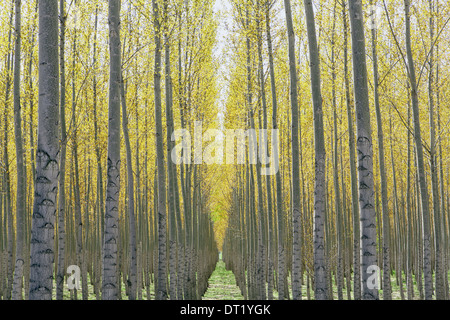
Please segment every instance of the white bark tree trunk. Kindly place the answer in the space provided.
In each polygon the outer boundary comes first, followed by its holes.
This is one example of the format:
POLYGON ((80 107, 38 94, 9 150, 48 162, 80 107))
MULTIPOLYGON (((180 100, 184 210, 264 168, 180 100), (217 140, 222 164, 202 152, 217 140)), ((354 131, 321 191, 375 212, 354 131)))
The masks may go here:
POLYGON ((58 7, 57 0, 39 1, 39 90, 38 113, 38 127, 36 169, 35 194, 32 219, 31 242, 30 282, 29 299, 34 300, 50 300, 52 296, 53 264, 54 260, 54 232, 57 208, 56 200, 59 170, 58 166, 59 150, 59 77, 58 54, 58 7))
POLYGON ((120 30, 120 0, 109 0, 108 20, 109 22, 109 50, 110 54, 109 87, 108 157, 107 166, 106 203, 105 209, 103 254, 102 291, 102 300, 117 300, 119 291, 117 287, 118 250, 119 234, 119 221, 118 217, 119 207, 120 173, 120 89, 121 73, 120 30))
POLYGON ((355 100, 357 129, 358 178, 361 233, 361 267, 362 299, 367 300, 378 299, 378 289, 368 282, 370 276, 369 267, 377 265, 376 244, 376 215, 374 201, 373 158, 369 103, 367 72, 365 55, 366 55, 364 35, 364 26, 361 0, 349 0, 349 9, 351 26, 352 40, 354 91, 355 100))
POLYGON ((411 91, 411 97, 413 114, 414 132, 414 136, 416 147, 416 157, 421 201, 423 238, 423 266, 425 285, 425 300, 431 300, 433 291, 432 282, 431 249, 430 218, 429 201, 424 163, 424 159, 420 125, 419 106, 416 77, 411 45, 410 22, 409 9, 410 5, 409 0, 404 0, 405 14, 405 26, 406 46, 408 66, 408 72, 411 91))
POLYGON ((324 236, 325 198, 326 189, 325 180, 325 171, 326 157, 324 137, 323 122, 322 99, 320 84, 320 74, 319 55, 316 36, 315 23, 312 0, 305 0, 304 3, 308 38, 311 86, 314 121, 315 170, 314 201, 314 239, 313 250, 314 252, 315 300, 324 300, 328 298, 328 292, 324 236))
POLYGON ((293 229, 292 276, 292 292, 294 300, 301 300, 302 295, 301 290, 301 286, 302 282, 301 277, 301 224, 300 191, 299 157, 299 136, 298 119, 299 119, 296 64, 295 53, 295 37, 293 25, 290 0, 284 0, 284 4, 286 16, 288 39, 289 65, 290 77, 290 97, 292 118, 291 125, 292 171, 292 225, 293 229))
POLYGON ((14 65, 14 85, 13 89, 14 101, 14 125, 16 152, 17 176, 16 201, 16 228, 17 232, 16 243, 16 250, 12 297, 13 300, 22 300, 24 261, 23 253, 24 245, 24 228, 26 200, 26 188, 23 143, 21 117, 20 88, 20 67, 21 45, 21 0, 15 0, 15 42, 14 65))
POLYGON ((157 206, 158 228, 157 227, 158 248, 157 284, 156 300, 166 300, 168 296, 166 282, 166 246, 167 248, 166 239, 166 190, 163 140, 161 96, 161 25, 157 0, 152 0, 153 9, 153 13, 155 32, 155 59, 154 82, 155 108, 155 118, 156 132, 155 137, 156 147, 158 199, 157 206))

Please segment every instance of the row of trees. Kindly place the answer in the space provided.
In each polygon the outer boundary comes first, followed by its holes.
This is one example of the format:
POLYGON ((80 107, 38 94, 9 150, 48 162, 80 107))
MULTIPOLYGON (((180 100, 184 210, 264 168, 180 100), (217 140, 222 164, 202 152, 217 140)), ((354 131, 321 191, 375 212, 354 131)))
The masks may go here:
POLYGON ((190 128, 197 117, 214 118, 214 105, 204 110, 198 107, 211 102, 215 94, 213 45, 215 40, 215 23, 211 4, 207 1, 186 1, 174 2, 154 0, 150 5, 144 1, 122 1, 118 0, 87 2, 58 0, 32 1, 11 0, 2 12, 0 48, 4 59, 0 66, 2 77, 2 135, 0 185, 0 298, 5 299, 64 299, 69 295, 66 280, 75 265, 80 268, 81 284, 69 292, 71 298, 94 299, 121 299, 124 293, 131 299, 199 299, 207 289, 208 279, 219 257, 210 212, 212 175, 207 168, 193 164, 176 164, 170 160, 174 143, 171 138, 174 127, 190 128))
POLYGON ((229 64, 229 93, 227 103, 226 125, 253 127, 258 123, 260 129, 279 128, 281 138, 279 149, 280 169, 275 176, 260 176, 261 163, 237 168, 234 172, 228 199, 229 220, 222 249, 227 268, 233 270, 244 297, 255 299, 290 298, 343 299, 345 290, 347 299, 433 299, 448 299, 449 242, 448 126, 449 110, 446 95, 448 84, 442 66, 448 63, 448 3, 444 1, 413 2, 405 1, 327 1, 279 2, 258 0, 254 1, 234 1, 231 9, 234 23, 229 64))
MULTIPOLYGON (((0 74, 2 143, 0 150, 0 298, 61 299, 69 295, 65 282, 69 265, 80 266, 81 282, 79 289, 70 291, 70 297, 120 299, 123 291, 129 298, 194 299, 202 297, 221 248, 226 265, 233 272, 245 298, 253 299, 291 298, 344 299, 379 299, 373 271, 378 265, 382 298, 448 299, 449 220, 449 137, 448 78, 449 1, 442 0, 424 2, 394 1, 296 1, 238 0, 230 2, 230 11, 220 16, 208 0, 172 1, 167 0, 90 2, 55 0, 28 1, 12 0, 0 14, 0 74), (263 163, 230 165, 195 163, 174 163, 172 133, 179 128, 195 134, 196 121, 202 121, 202 133, 211 128, 278 129, 280 140, 270 140, 271 157, 281 160, 275 175, 263 175, 263 163), (225 31, 224 55, 216 55, 218 30, 225 31)), ((204 142, 200 152, 212 150, 224 140, 219 135, 204 142)))

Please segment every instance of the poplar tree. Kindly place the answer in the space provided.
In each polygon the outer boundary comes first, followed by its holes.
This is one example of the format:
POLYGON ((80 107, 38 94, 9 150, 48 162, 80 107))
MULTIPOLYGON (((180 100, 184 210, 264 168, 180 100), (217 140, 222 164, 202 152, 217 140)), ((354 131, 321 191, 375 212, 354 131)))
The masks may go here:
POLYGON ((39 75, 38 128, 36 162, 36 175, 31 234, 31 248, 29 300, 50 300, 52 296, 52 289, 54 254, 54 232, 56 221, 56 198, 58 185, 59 161, 59 78, 58 55, 58 5, 57 0, 39 1, 39 75))
POLYGON ((16 224, 17 228, 16 247, 14 275, 13 286, 12 299, 21 301, 22 297, 24 261, 25 229, 26 190, 25 169, 22 130, 22 120, 20 94, 20 86, 21 82, 20 71, 21 49, 21 0, 15 0, 15 41, 14 64, 14 82, 13 86, 14 104, 14 127, 16 151, 17 178, 16 191, 16 224))
POLYGON ((359 199, 361 230, 361 269, 362 299, 367 300, 378 299, 378 288, 372 286, 367 282, 370 275, 368 271, 369 267, 377 265, 376 246, 376 217, 374 197, 373 164, 373 155, 370 118, 368 84, 367 71, 365 54, 366 54, 365 46, 363 17, 361 0, 349 0, 349 15, 351 24, 352 46, 353 76, 357 131, 356 145, 358 156, 358 179, 359 199))
POLYGON ((102 256, 103 260, 102 267, 102 300, 117 300, 119 292, 117 277, 118 268, 119 216, 120 167, 120 87, 121 79, 120 24, 120 0, 109 0, 108 12, 109 34, 109 46, 110 60, 109 75, 108 140, 107 176, 106 191, 106 203, 104 220, 103 251, 102 256))
POLYGON ((307 29, 310 63, 310 74, 314 120, 315 170, 314 199, 314 264, 315 286, 314 291, 316 300, 323 300, 328 298, 327 278, 327 274, 325 258, 324 227, 325 201, 325 194, 326 190, 325 179, 325 172, 326 158, 324 134, 323 121, 322 98, 321 93, 319 55, 316 36, 313 6, 311 0, 305 0, 304 3, 307 29))
POLYGON ((161 25, 159 10, 159 5, 157 0, 152 0, 153 15, 154 23, 154 30, 155 34, 154 39, 156 48, 155 49, 154 89, 155 101, 155 113, 156 135, 155 135, 157 170, 157 199, 157 230, 158 248, 157 281, 158 285, 156 289, 156 300, 167 300, 166 273, 166 214, 166 186, 164 157, 162 120, 161 93, 161 25))
POLYGON ((301 247, 300 243, 301 231, 300 185, 299 168, 299 128, 297 78, 295 51, 295 36, 293 26, 290 0, 284 0, 284 4, 288 37, 289 72, 290 86, 290 98, 292 119, 291 120, 291 127, 292 175, 292 211, 293 245, 292 252, 293 256, 292 261, 292 292, 294 300, 301 300, 301 247))

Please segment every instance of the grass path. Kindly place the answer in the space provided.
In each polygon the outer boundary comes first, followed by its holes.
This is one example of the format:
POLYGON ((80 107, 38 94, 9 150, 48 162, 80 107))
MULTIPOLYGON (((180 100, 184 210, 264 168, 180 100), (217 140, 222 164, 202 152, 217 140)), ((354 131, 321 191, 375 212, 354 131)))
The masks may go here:
POLYGON ((219 260, 216 265, 216 268, 209 279, 209 286, 207 291, 202 298, 204 300, 243 300, 243 297, 238 286, 236 284, 235 278, 234 274, 230 271, 225 269, 225 263, 221 260, 219 260))
MULTIPOLYGON (((243 300, 243 297, 239 288, 236 283, 234 274, 230 271, 225 269, 225 263, 221 260, 219 260, 214 271, 209 279, 209 286, 207 291, 202 298, 204 300, 243 300)), ((393 300, 400 300, 401 298, 399 285, 397 284, 395 275, 391 275, 392 296, 393 300)), ((306 285, 307 281, 305 276, 303 283, 302 290, 303 299, 307 299, 308 295, 307 293, 308 289, 306 285)), ((414 300, 419 299, 419 294, 416 284, 414 280, 414 300)), ((333 281, 333 292, 334 300, 338 298, 335 281, 333 281)), ((402 278, 404 286, 404 291, 405 299, 407 294, 406 289, 406 278, 404 274, 402 278)), ((343 287, 343 299, 346 300, 348 299, 346 287, 343 287)), ((311 287, 309 288, 310 294, 310 298, 314 300, 314 293, 311 287)), ((274 289, 274 299, 278 298, 278 292, 274 289)), ((383 295, 383 290, 379 289, 380 301, 383 295)), ((288 278, 288 285, 290 289, 290 278, 288 278)), ((353 292, 351 292, 351 297, 353 300, 353 292)))
MULTIPOLYGON (((220 259, 217 263, 214 271, 208 281, 209 283, 208 289, 201 299, 206 300, 242 300, 244 299, 239 288, 236 284, 235 275, 230 271, 225 269, 225 263, 220 259)), ((391 276, 392 296, 393 300, 401 300, 400 288, 396 280, 394 272, 391 276)), ((147 290, 142 289, 142 299, 147 301, 148 297, 152 300, 155 298, 154 293, 154 284, 152 283, 150 287, 150 297, 147 296, 147 290)), ((307 280, 305 274, 302 287, 302 298, 307 300, 308 296, 307 280)), ((96 299, 90 280, 88 278, 88 299, 92 301, 96 299)), ((417 286, 415 277, 413 277, 414 300, 420 299, 420 295, 417 286)), ((333 277, 333 295, 334 299, 338 299, 335 277, 333 277)), ((66 286, 65 285, 64 294, 64 299, 68 300, 73 298, 66 286)), ((406 277, 403 272, 402 277, 405 298, 407 297, 406 286, 406 277)), ((122 287, 121 291, 123 300, 127 300, 125 285, 121 282, 122 287)), ((346 300, 348 299, 346 287, 343 287, 343 299, 346 300)), ((310 299, 314 299, 314 293, 310 285, 309 292, 310 299)), ((273 291, 274 299, 278 299, 278 293, 276 290, 273 291)), ((380 301, 383 296, 383 290, 379 289, 380 301)), ((288 286, 291 291, 291 280, 288 276, 288 286)), ((53 291, 53 300, 57 297, 55 288, 53 291)), ((78 299, 81 299, 81 289, 78 292, 78 299)), ((351 292, 351 296, 353 299, 353 292, 351 292)), ((54 283, 54 288, 57 287, 54 283)))

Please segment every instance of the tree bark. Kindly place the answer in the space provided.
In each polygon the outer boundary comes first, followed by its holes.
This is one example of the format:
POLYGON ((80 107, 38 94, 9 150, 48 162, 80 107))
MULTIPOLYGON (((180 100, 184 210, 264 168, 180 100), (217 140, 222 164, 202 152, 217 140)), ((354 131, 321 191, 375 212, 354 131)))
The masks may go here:
POLYGON ((13 89, 14 101, 14 125, 16 152, 17 177, 16 200, 16 228, 17 232, 16 239, 16 247, 15 264, 12 297, 13 300, 22 300, 24 260, 23 253, 25 241, 24 232, 25 225, 26 191, 24 156, 21 117, 20 86, 21 32, 21 0, 15 0, 15 42, 14 65, 14 85, 13 89))
POLYGON ((97 201, 96 210, 97 214, 96 247, 96 258, 95 262, 96 266, 95 289, 95 293, 98 301, 100 298, 101 274, 101 263, 97 262, 97 260, 101 260, 102 244, 102 237, 104 230, 104 226, 103 219, 104 215, 103 184, 103 172, 102 168, 98 135, 97 106, 97 79, 96 75, 97 69, 97 37, 98 15, 98 6, 96 8, 94 28, 93 59, 93 81, 92 85, 93 89, 93 113, 94 135, 95 148, 97 167, 97 201))
POLYGON ((440 202, 438 174, 438 169, 436 143, 436 135, 435 114, 434 89, 435 85, 434 80, 434 26, 434 1, 429 1, 430 16, 429 20, 430 36, 430 40, 431 46, 428 61, 429 66, 428 87, 429 113, 430 137, 430 162, 432 195, 434 219, 435 251, 435 293, 437 301, 445 299, 444 281, 443 262, 443 249, 442 242, 443 234, 440 202))
POLYGON ((60 68, 60 114, 61 145, 60 162, 59 185, 58 216, 58 254, 56 282, 56 300, 62 300, 63 298, 65 267, 65 230, 66 200, 65 193, 66 151, 67 139, 65 117, 65 53, 65 25, 66 21, 65 4, 65 0, 60 0, 60 6, 59 4, 60 14, 59 18, 60 20, 60 54, 59 58, 60 68))
POLYGON ((292 208, 293 246, 292 258, 293 262, 292 267, 292 294, 294 300, 301 300, 302 295, 301 288, 301 244, 300 246, 301 230, 300 191, 299 164, 299 133, 298 122, 299 124, 298 107, 297 77, 295 57, 295 38, 292 17, 290 0, 284 0, 287 27, 288 39, 289 65, 290 81, 290 98, 292 118, 291 124, 292 172, 292 208))
POLYGON ((103 250, 102 291, 102 300, 115 300, 119 299, 118 279, 118 267, 119 262, 118 255, 119 231, 119 215, 120 167, 120 91, 121 73, 120 30, 120 0, 109 0, 108 18, 109 24, 109 41, 110 63, 109 74, 110 78, 109 85, 108 157, 107 166, 107 175, 105 217, 104 221, 103 250))
MULTIPOLYGON (((266 224, 267 214, 264 205, 263 189, 261 175, 261 167, 263 164, 259 161, 257 161, 257 170, 258 196, 258 207, 259 229, 260 236, 259 245, 260 258, 261 260, 258 267, 258 271, 260 272, 260 300, 264 300, 267 298, 266 291, 267 257, 267 222, 266 224)), ((262 34, 260 18, 261 18, 261 7, 260 0, 258 0, 257 3, 256 17, 257 39, 258 63, 258 78, 260 94, 263 112, 266 112, 267 105, 264 81, 263 59, 262 56, 262 34)), ((261 144, 265 144, 267 142, 262 140, 260 135, 259 145, 259 150, 261 150, 261 144)), ((267 120, 264 127, 262 127, 260 122, 260 131, 267 128, 267 120)), ((251 122, 254 130, 254 119, 252 115, 251 122)), ((260 155, 260 159, 263 156, 267 155, 260 155)), ((270 176, 267 174, 266 178, 270 176)), ((270 193, 266 196, 269 197, 270 193)))
POLYGON ((354 279, 353 284, 354 296, 354 300, 361 300, 360 249, 360 233, 358 195, 357 173, 356 168, 355 135, 354 130, 352 110, 348 75, 347 34, 347 22, 345 1, 342 2, 344 33, 344 78, 346 99, 349 142, 349 148, 351 184, 352 219, 353 223, 353 265, 354 279))
POLYGON ((136 223, 135 212, 134 189, 134 180, 132 164, 132 159, 130 139, 128 129, 128 119, 126 101, 124 84, 122 70, 121 73, 121 79, 120 86, 122 110, 122 127, 126 149, 127 171, 127 205, 129 228, 129 247, 130 253, 128 285, 129 300, 136 300, 137 284, 137 267, 136 256, 137 252, 136 237, 136 223))
POLYGON ((174 164, 171 160, 171 153, 174 144, 171 139, 172 134, 174 130, 172 115, 172 86, 170 60, 170 40, 168 31, 169 27, 169 12, 168 1, 164 0, 163 6, 164 22, 164 30, 165 68, 165 91, 166 117, 167 128, 166 132, 167 150, 167 158, 168 162, 167 167, 168 187, 168 191, 169 233, 169 296, 171 300, 179 299, 178 286, 179 276, 178 278, 177 267, 179 272, 179 265, 177 265, 177 253, 178 249, 177 238, 177 224, 176 211, 180 208, 176 208, 175 188, 176 178, 176 168, 174 164))
POLYGON ((425 284, 425 300, 432 300, 432 277, 431 254, 430 214, 428 192, 424 162, 423 148, 422 143, 420 123, 419 104, 417 89, 419 88, 416 79, 414 63, 411 46, 410 19, 410 15, 409 10, 410 4, 409 0, 404 0, 405 16, 405 26, 406 46, 408 66, 408 71, 411 93, 414 128, 414 136, 416 147, 417 172, 419 181, 422 214, 423 244, 423 268, 425 284))
POLYGON ((344 269, 343 250, 344 246, 343 235, 343 215, 345 212, 341 206, 341 197, 340 193, 338 169, 339 163, 338 158, 338 140, 337 117, 336 88, 336 75, 335 52, 335 23, 336 7, 337 1, 334 2, 332 31, 331 40, 331 58, 332 80, 332 97, 334 137, 333 148, 333 174, 335 201, 336 223, 337 264, 336 273, 338 300, 343 300, 343 283, 344 269))
POLYGON ((58 127, 59 121, 59 83, 58 50, 58 5, 57 0, 39 1, 39 102, 38 106, 39 110, 36 167, 35 195, 33 209, 31 237, 30 286, 29 299, 34 300, 50 300, 52 296, 52 288, 54 251, 54 232, 57 208, 56 199, 58 179, 59 137, 58 127))
MULTIPOLYGON (((284 300, 285 258, 283 222, 283 209, 282 194, 281 173, 280 169, 275 173, 276 185, 276 204, 277 226, 277 248, 278 252, 277 263, 277 273, 278 279, 277 283, 278 297, 279 300, 284 300)), ((273 57, 272 40, 270 29, 270 2, 266 1, 266 28, 269 63, 269 70, 271 85, 272 107, 272 127, 274 130, 278 129, 277 111, 278 107, 277 98, 273 57)), ((279 145, 274 145, 274 159, 279 159, 279 145)), ((278 138, 274 141, 278 143, 278 138)))
POLYGON ((161 25, 157 0, 152 0, 155 35, 155 58, 154 81, 155 109, 155 119, 156 133, 155 137, 156 147, 157 171, 158 200, 157 204, 158 226, 157 235, 158 233, 158 262, 157 279, 158 283, 156 295, 156 300, 166 300, 168 295, 167 293, 166 280, 166 195, 165 168, 164 163, 163 136, 161 108, 161 34, 161 25))
POLYGON ((323 123, 322 98, 320 84, 320 76, 319 53, 317 43, 314 16, 312 0, 305 0, 304 3, 307 29, 310 61, 310 72, 312 99, 314 119, 315 173, 314 196, 314 266, 315 286, 314 291, 316 300, 324 300, 328 298, 327 277, 325 255, 324 232, 325 198, 325 174, 326 156, 323 123))
POLYGON ((354 90, 357 125, 358 176, 359 192, 359 199, 361 230, 361 248, 362 298, 365 300, 371 300, 378 299, 378 288, 369 286, 367 282, 372 273, 367 273, 370 266, 377 265, 376 248, 376 216, 374 202, 373 159, 368 90, 366 61, 365 56, 366 52, 365 47, 363 17, 361 0, 349 0, 349 8, 352 39, 354 90))
MULTIPOLYGON (((76 235, 76 263, 81 269, 81 278, 85 279, 87 275, 83 272, 83 241, 82 243, 83 235, 83 225, 82 220, 80 186, 78 152, 78 127, 76 121, 76 109, 77 101, 75 89, 76 75, 76 68, 77 46, 76 48, 77 40, 77 35, 76 24, 78 23, 76 20, 78 18, 75 14, 75 25, 73 44, 72 79, 72 109, 71 122, 74 127, 72 134, 72 158, 74 170, 74 207, 75 213, 76 235)), ((83 300, 87 300, 87 289, 84 284, 87 283, 83 280, 82 285, 82 296, 83 300)), ((75 11, 77 5, 76 0, 74 1, 75 11)), ((74 293, 76 296, 77 292, 75 289, 74 293)))
POLYGON ((383 225, 382 229, 383 239, 382 245, 383 261, 383 300, 392 300, 390 277, 391 270, 390 257, 390 221, 388 207, 388 196, 387 183, 385 163, 384 140, 382 118, 380 108, 378 88, 378 61, 376 45, 377 34, 374 19, 375 12, 371 11, 372 19, 372 25, 371 34, 373 70, 374 101, 376 114, 378 142, 378 155, 381 185, 381 199, 382 219, 383 225))
MULTIPOLYGON (((6 240, 7 244, 6 253, 6 266, 5 270, 7 271, 6 287, 6 291, 5 295, 7 300, 11 299, 13 280, 13 253, 14 235, 11 202, 10 174, 9 165, 9 160, 8 143, 9 139, 8 132, 8 104, 11 88, 11 77, 10 73, 12 52, 11 54, 11 42, 12 28, 10 28, 8 34, 8 49, 6 57, 6 73, 5 96, 4 123, 4 140, 3 159, 5 164, 4 167, 4 178, 5 198, 5 216, 6 240)), ((9 24, 12 25, 14 15, 15 1, 11 1, 11 10, 9 24)))

